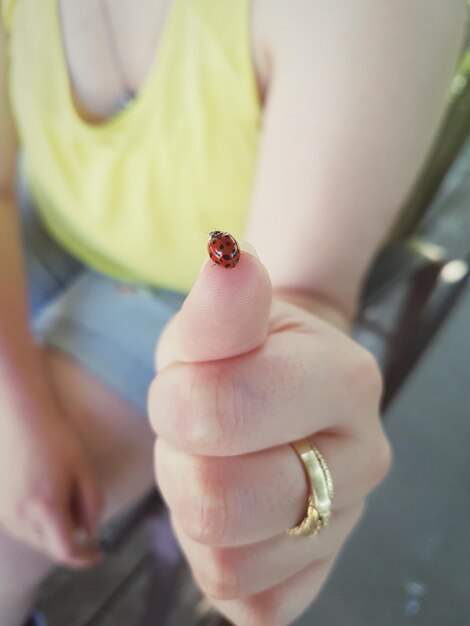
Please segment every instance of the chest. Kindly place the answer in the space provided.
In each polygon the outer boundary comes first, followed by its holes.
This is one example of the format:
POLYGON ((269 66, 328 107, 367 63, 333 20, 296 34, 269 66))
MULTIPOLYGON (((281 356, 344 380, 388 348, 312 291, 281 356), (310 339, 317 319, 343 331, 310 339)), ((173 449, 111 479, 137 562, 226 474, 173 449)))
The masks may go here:
MULTIPOLYGON (((171 14, 174 0, 139 0, 135 2, 128 0, 56 0, 62 50, 68 74, 70 92, 79 116, 90 123, 98 123, 112 117, 126 102, 127 98, 138 95, 158 61, 159 52, 171 14)), ((262 64, 258 57, 258 46, 256 40, 256 24, 253 20, 249 30, 252 40, 252 60, 260 92, 263 81, 262 64)))

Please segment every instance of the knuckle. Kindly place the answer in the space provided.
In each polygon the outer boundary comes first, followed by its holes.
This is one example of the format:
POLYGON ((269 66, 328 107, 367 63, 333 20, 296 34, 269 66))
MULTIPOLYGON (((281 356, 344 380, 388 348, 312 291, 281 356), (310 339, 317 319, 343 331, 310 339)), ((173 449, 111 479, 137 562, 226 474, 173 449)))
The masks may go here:
POLYGON ((234 600, 240 596, 241 587, 239 573, 231 555, 230 550, 222 548, 217 549, 211 549, 203 569, 198 573, 197 578, 201 587, 208 596, 215 599, 224 600, 234 600))
POLYGON ((195 452, 204 453, 222 453, 233 438, 237 424, 239 413, 236 400, 235 386, 222 365, 217 363, 200 363, 186 367, 187 379, 182 387, 184 391, 178 395, 177 403, 178 421, 184 424, 182 432, 187 448, 195 452))
POLYGON ((4 529, 11 535, 20 540, 24 540, 27 538, 28 534, 29 521, 24 512, 26 510, 20 505, 14 505, 11 507, 6 508, 0 512, 0 529, 4 529))
POLYGON ((352 527, 354 528, 360 522, 364 515, 366 510, 366 504, 365 500, 358 505, 353 513, 352 520, 352 527))
POLYGON ((2 511, 1 525, 5 527, 11 535, 21 540, 27 539, 29 537, 32 526, 38 526, 35 522, 35 513, 32 500, 22 498, 13 502, 2 511))
POLYGON ((263 626, 267 624, 271 626, 287 626, 290 622, 289 618, 286 616, 287 610, 286 604, 282 600, 281 593, 271 592, 263 597, 263 601, 258 605, 254 611, 252 624, 255 626, 263 626))
POLYGON ((375 357, 369 351, 362 347, 360 351, 361 356, 359 360, 358 370, 362 384, 367 391, 375 398, 378 400, 382 394, 383 386, 383 377, 375 357))
POLYGON ((215 471, 210 458, 200 458, 196 462, 193 474, 192 484, 187 497, 180 505, 182 509, 180 519, 182 526, 189 536, 200 543, 211 545, 216 545, 222 542, 228 533, 229 523, 227 491, 222 471, 215 471))
POLYGON ((375 357, 367 350, 358 344, 355 344, 347 364, 345 364, 345 375, 347 382, 361 398, 373 399, 378 403, 380 397, 383 389, 383 377, 375 357))
POLYGON ((12 506, 8 508, 6 517, 11 525, 14 527, 17 525, 23 524, 25 520, 29 520, 31 516, 31 500, 26 500, 21 498, 13 502, 12 506))
POLYGON ((63 566, 68 566, 74 563, 75 556, 72 547, 68 545, 64 545, 54 549, 52 556, 56 565, 63 566))
POLYGON ((157 383, 157 378, 155 377, 152 381, 148 389, 147 398, 147 413, 149 417, 150 425, 156 433, 158 427, 157 422, 157 418, 155 409, 159 404, 158 400, 157 383))
POLYGON ((42 518, 48 518, 55 513, 57 508, 57 504, 54 497, 49 494, 44 493, 42 494, 38 494, 34 501, 31 505, 38 513, 42 518))
POLYGON ((367 472, 371 488, 373 488, 379 484, 387 475, 390 470, 392 462, 392 452, 390 444, 384 435, 381 435, 375 442, 368 455, 368 463, 367 472))
POLYGON ((365 513, 366 507, 366 503, 365 498, 351 510, 346 513, 344 519, 345 523, 343 536, 341 540, 340 546, 342 546, 357 526, 365 513))
POLYGON ((284 598, 285 595, 278 591, 271 590, 245 598, 241 601, 239 599, 239 611, 237 617, 237 625, 242 626, 289 626, 292 622, 292 607, 290 598, 284 598))
POLYGON ((13 503, 10 509, 8 517, 12 522, 16 522, 22 526, 26 525, 29 526, 48 519, 55 509, 55 505, 53 497, 49 494, 44 492, 36 491, 20 498, 13 503))

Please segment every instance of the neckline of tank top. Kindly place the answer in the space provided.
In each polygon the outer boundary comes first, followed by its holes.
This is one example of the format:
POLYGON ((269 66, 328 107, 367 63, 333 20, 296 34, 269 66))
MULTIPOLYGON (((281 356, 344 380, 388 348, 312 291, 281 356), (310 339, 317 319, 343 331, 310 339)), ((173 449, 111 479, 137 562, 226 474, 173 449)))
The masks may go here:
POLYGON ((86 120, 79 111, 75 103, 69 69, 67 64, 60 11, 60 0, 50 0, 53 6, 54 35, 59 65, 60 78, 66 102, 70 115, 76 124, 86 131, 95 134, 106 133, 120 125, 139 110, 147 100, 147 95, 160 73, 162 65, 162 58, 170 40, 171 27, 179 0, 170 0, 164 16, 162 26, 160 30, 160 37, 147 75, 134 99, 132 106, 120 109, 109 117, 97 122, 91 122, 86 120))

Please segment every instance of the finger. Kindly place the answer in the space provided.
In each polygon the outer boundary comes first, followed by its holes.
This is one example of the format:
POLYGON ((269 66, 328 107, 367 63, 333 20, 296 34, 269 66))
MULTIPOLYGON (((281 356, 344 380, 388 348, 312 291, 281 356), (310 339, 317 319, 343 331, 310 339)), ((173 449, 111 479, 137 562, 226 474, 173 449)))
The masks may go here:
POLYGON ((101 556, 99 551, 95 548, 90 546, 77 544, 75 540, 76 527, 71 515, 66 506, 63 510, 60 504, 53 505, 39 505, 37 509, 36 528, 40 527, 41 543, 40 548, 52 557, 54 561, 58 564, 79 568, 94 564, 101 556))
POLYGON ((286 580, 315 561, 333 558, 338 552, 361 516, 362 506, 338 513, 328 526, 317 535, 310 537, 289 537, 285 533, 277 537, 255 544, 237 547, 210 547, 195 541, 187 535, 176 519, 172 518, 173 528, 189 562, 196 580, 201 588, 209 597, 219 599, 231 599, 242 598, 268 589, 286 580))
POLYGON ((272 295, 271 283, 266 269, 254 255, 242 252, 238 266, 233 269, 226 269, 210 263, 206 265, 193 286, 181 309, 172 322, 162 334, 157 353, 157 370, 160 370, 174 360, 187 361, 202 361, 222 359, 245 353, 261 345, 267 336, 268 318, 272 295))
POLYGON ((335 335, 322 336, 286 331, 271 335, 262 347, 247 354, 226 360, 194 364, 188 363, 174 364, 159 373, 150 386, 148 408, 154 430, 161 437, 190 453, 212 455, 243 454, 280 445, 286 441, 303 438, 314 432, 333 427, 350 433, 363 430, 365 420, 377 421, 378 409, 369 400, 370 386, 366 383, 370 361, 357 356, 345 340, 335 335), (366 415, 364 407, 372 406, 366 415))
MULTIPOLYGON (((296 452, 288 445, 249 455, 234 457, 201 457, 184 454, 162 440, 156 440, 156 474, 160 490, 175 518, 189 536, 199 542, 214 546, 238 546, 261 541, 278 536, 301 521, 306 512, 309 487, 303 465, 296 452)), ((338 436, 322 434, 314 437, 313 441, 324 457, 331 473, 335 491, 332 518, 340 510, 358 505, 366 495, 380 480, 385 469, 379 452, 375 451, 376 442, 375 437, 365 443, 338 436)))
POLYGON ((30 518, 19 531, 14 535, 17 540, 21 542, 27 543, 32 547, 41 552, 45 552, 45 543, 42 523, 38 522, 34 518, 30 518))
POLYGON ((334 563, 334 559, 327 559, 322 561, 316 561, 303 570, 287 580, 268 590, 241 600, 223 600, 213 599, 212 602, 215 607, 237 626, 281 625, 286 626, 294 621, 313 601, 319 593, 329 574, 334 563))
POLYGON ((74 508, 76 524, 77 528, 83 528, 87 532, 89 539, 93 538, 96 532, 96 527, 99 521, 102 508, 102 498, 96 482, 90 473, 87 469, 83 468, 75 486, 74 508))

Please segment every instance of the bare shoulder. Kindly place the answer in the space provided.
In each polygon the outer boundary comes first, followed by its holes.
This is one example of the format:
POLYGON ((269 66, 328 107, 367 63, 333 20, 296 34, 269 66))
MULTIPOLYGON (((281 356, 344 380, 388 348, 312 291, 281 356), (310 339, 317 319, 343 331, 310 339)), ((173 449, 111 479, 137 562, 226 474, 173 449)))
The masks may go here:
POLYGON ((392 3, 387 0, 362 0, 358 2, 350 2, 350 0, 328 0, 327 2, 318 0, 251 0, 253 36, 257 46, 269 50, 271 54, 286 52, 285 47, 287 43, 299 47, 313 43, 330 25, 339 33, 343 30, 355 29, 359 24, 367 28, 368 17, 371 24, 375 20, 381 19, 383 23, 393 28, 393 23, 388 20, 408 21, 421 18, 428 18, 427 26, 432 28, 442 17, 464 19, 467 12, 467 0, 450 0, 444 4, 441 0, 416 0, 410 4, 409 0, 396 0, 392 3))
MULTIPOLYGON (((310 0, 251 0, 252 31, 255 60, 264 69, 272 68, 273 64, 292 50, 292 46, 298 49, 302 49, 312 41, 315 29, 319 27, 319 14, 322 10, 321 6, 326 3, 310 0)), ((343 4, 342 0, 330 0, 331 4, 343 4)))
POLYGON ((371 49, 384 37, 400 47, 399 37, 421 35, 439 29, 442 23, 458 23, 465 19, 468 9, 466 0, 416 0, 412 3, 407 0, 361 0, 355 3, 348 0, 251 0, 253 55, 260 82, 266 91, 277 70, 285 65, 291 74, 297 67, 302 83, 309 77, 308 67, 316 64, 319 54, 335 54, 338 49, 345 50, 350 40, 363 40, 363 47, 371 49))
POLYGON ((251 0, 251 22, 253 57, 262 93, 266 93, 276 65, 289 47, 288 43, 291 38, 295 41, 301 36, 307 40, 311 21, 309 15, 313 15, 312 7, 315 3, 311 0, 251 0))
MULTIPOLYGON (((251 0, 253 58, 262 95, 266 97, 275 78, 281 73, 292 81, 297 81, 303 89, 312 77, 312 72, 308 71, 322 47, 320 42, 334 35, 331 31, 329 23, 336 20, 340 23, 341 19, 348 19, 342 13, 350 13, 348 6, 358 4, 349 0, 330 0, 326 2, 318 0, 251 0)), ((362 3, 379 2, 382 0, 362 0, 362 3)))
POLYGON ((318 3, 314 0, 251 0, 252 6, 252 16, 254 35, 260 42, 269 47, 279 45, 284 40, 293 36, 311 33, 311 21, 318 10, 318 3))

